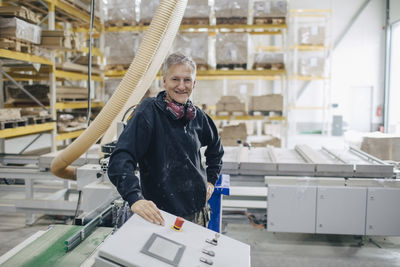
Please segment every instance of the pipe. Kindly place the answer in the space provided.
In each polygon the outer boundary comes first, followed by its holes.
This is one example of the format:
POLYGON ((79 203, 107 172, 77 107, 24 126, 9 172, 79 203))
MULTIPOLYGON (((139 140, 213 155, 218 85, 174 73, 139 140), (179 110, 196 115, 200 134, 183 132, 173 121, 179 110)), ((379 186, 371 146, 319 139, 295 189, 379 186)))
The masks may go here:
POLYGON ((122 108, 130 98, 130 95, 135 96, 136 102, 142 97, 136 97, 141 94, 143 96, 145 92, 150 86, 166 55, 179 28, 187 2, 187 0, 162 0, 148 29, 140 46, 137 54, 115 92, 96 118, 86 130, 71 144, 65 149, 59 152, 53 160, 50 169, 56 176, 67 179, 76 180, 76 167, 68 166, 80 156, 101 137, 120 112, 122 108))

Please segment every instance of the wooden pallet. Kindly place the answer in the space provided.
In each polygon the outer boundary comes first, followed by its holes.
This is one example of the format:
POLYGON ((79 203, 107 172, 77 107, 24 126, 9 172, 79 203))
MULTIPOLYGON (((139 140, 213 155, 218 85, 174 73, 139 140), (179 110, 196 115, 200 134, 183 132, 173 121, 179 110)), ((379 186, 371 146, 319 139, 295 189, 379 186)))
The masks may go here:
POLYGON ((236 69, 245 70, 247 66, 247 64, 245 63, 233 63, 231 64, 217 64, 216 68, 219 69, 227 69, 232 70, 236 69))
POLYGON ((227 25, 243 24, 247 24, 247 17, 217 17, 216 20, 216 24, 218 25, 229 24, 227 25))
POLYGON ((107 65, 106 66, 106 71, 123 71, 128 69, 130 65, 131 64, 109 64, 107 65))
POLYGON ((265 111, 253 110, 249 110, 249 115, 255 115, 272 116, 282 116, 282 111, 265 111))
POLYGON ((30 125, 37 124, 41 124, 53 121, 51 115, 41 116, 33 116, 30 115, 21 117, 27 119, 28 124, 30 125))
POLYGON ((0 38, 0 48, 3 49, 10 50, 18 52, 28 53, 32 53, 32 47, 33 45, 27 42, 22 41, 11 38, 0 38))
POLYGON ((209 25, 210 22, 208 17, 196 17, 190 18, 184 17, 182 20, 181 25, 209 25))
POLYGON ((286 18, 284 17, 254 17, 253 22, 254 25, 264 25, 269 24, 276 25, 285 24, 286 20, 286 18))
POLYGON ((247 112, 245 111, 217 111, 216 114, 218 116, 243 116, 247 115, 247 112))
POLYGON ((208 65, 208 64, 196 63, 197 69, 198 70, 208 70, 212 68, 208 65))
POLYGON ((151 21, 151 19, 141 19, 138 24, 140 26, 146 26, 150 25, 151 21))
POLYGON ((20 119, 8 120, 0 121, 0 130, 11 128, 15 128, 27 125, 28 121, 26 118, 22 118, 20 119))
POLYGON ((130 26, 134 26, 136 25, 136 21, 130 20, 108 20, 110 21, 105 21, 104 25, 106 26, 104 27, 119 27, 130 26))
POLYGON ((284 63, 254 63, 253 65, 253 69, 256 70, 281 70, 285 68, 284 63))

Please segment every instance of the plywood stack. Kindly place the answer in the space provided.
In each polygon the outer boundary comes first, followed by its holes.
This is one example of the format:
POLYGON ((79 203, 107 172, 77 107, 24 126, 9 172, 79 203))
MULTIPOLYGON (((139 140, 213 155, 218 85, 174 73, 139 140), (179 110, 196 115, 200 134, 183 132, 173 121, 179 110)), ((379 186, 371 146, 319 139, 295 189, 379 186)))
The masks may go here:
POLYGON ((282 112, 283 108, 283 96, 279 94, 271 94, 269 95, 255 96, 251 96, 250 102, 249 109, 252 112, 259 111, 263 112, 276 111, 282 112))
POLYGON ((387 135, 383 134, 379 134, 378 136, 370 136, 364 137, 361 146, 361 150, 362 150, 382 160, 390 160, 400 162, 400 136, 387 135))
POLYGON ((238 114, 239 115, 243 115, 247 113, 246 110, 245 103, 241 102, 236 96, 222 96, 220 100, 217 102, 216 107, 216 114, 219 115, 234 115, 238 114))
POLYGON ((220 134, 223 146, 235 146, 238 144, 238 140, 242 141, 240 142, 245 142, 247 138, 247 134, 246 125, 245 123, 240 123, 237 125, 229 125, 225 126, 222 128, 222 132, 220 134))

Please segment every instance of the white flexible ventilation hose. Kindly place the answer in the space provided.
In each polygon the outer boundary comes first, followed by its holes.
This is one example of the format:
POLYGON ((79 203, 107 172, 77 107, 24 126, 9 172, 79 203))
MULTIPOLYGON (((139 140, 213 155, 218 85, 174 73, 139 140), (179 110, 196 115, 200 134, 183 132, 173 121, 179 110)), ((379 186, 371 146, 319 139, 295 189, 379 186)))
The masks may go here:
POLYGON ((105 139, 109 140, 114 136, 113 132, 116 122, 121 120, 123 114, 127 107, 137 104, 150 86, 156 74, 160 68, 170 48, 178 30, 187 4, 187 0, 161 0, 158 8, 138 50, 137 54, 115 92, 96 118, 86 130, 71 144, 65 149, 59 152, 53 160, 50 167, 52 172, 57 176, 68 179, 76 180, 76 168, 69 165, 78 158, 92 146, 104 133, 108 129, 112 129, 106 133, 105 139))

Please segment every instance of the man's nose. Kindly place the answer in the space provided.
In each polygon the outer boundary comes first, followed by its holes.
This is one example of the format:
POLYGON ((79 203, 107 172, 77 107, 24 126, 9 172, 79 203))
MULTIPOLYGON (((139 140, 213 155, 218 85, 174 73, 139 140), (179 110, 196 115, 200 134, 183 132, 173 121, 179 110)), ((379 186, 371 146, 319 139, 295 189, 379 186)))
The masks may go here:
POLYGON ((180 88, 185 89, 185 83, 183 79, 179 81, 178 88, 180 88))

